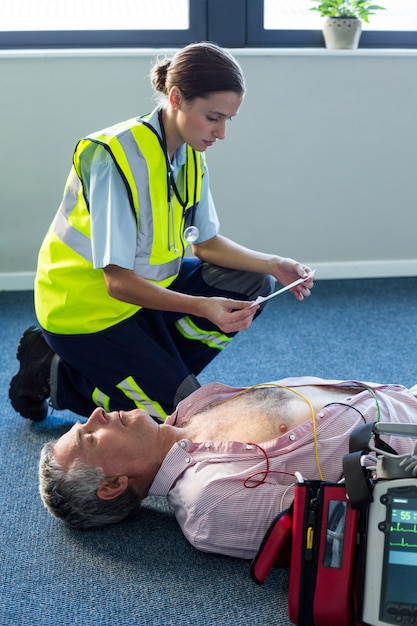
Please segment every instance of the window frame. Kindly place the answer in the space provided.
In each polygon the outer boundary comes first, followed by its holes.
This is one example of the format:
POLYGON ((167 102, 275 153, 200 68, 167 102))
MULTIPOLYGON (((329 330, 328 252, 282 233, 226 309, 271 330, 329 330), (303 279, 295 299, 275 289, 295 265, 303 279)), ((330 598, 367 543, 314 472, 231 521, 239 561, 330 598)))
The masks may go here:
MULTIPOLYGON (((267 30, 263 29, 264 15, 264 0, 190 0, 190 27, 186 30, 162 30, 66 31, 18 31, 0 32, 0 49, 93 48, 136 48, 181 47, 195 41, 209 40, 228 48, 324 48, 324 42, 321 30, 267 30)), ((366 30, 361 33, 360 48, 417 48, 417 31, 378 31, 366 30)))

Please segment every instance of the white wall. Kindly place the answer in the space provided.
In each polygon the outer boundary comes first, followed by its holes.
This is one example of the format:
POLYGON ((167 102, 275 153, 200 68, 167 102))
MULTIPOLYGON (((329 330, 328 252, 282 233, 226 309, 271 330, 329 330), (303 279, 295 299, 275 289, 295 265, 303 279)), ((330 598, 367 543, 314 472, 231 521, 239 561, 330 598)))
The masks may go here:
MULTIPOLYGON (((234 50, 246 74, 248 92, 239 116, 229 125, 227 139, 207 151, 212 188, 222 225, 222 232, 251 247, 294 257, 317 268, 317 278, 417 275, 417 220, 415 211, 417 184, 417 51, 330 51, 324 50, 234 50)), ((154 103, 148 75, 155 50, 119 51, 0 52, 0 120, 1 140, 0 163, 0 289, 31 289, 37 254, 44 234, 60 201, 76 140, 90 132, 153 109, 154 103)))

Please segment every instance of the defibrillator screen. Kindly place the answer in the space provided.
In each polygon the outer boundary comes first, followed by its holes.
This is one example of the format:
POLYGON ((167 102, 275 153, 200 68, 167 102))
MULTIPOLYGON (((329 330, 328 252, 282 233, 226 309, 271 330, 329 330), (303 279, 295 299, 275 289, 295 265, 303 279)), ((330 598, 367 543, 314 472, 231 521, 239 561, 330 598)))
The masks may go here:
POLYGON ((400 489, 388 490, 388 498, 387 515, 385 525, 386 534, 385 541, 380 612, 380 619, 388 615, 393 616, 398 610, 404 617, 410 610, 412 616, 417 609, 416 581, 417 577, 417 487, 411 487, 405 491, 400 489))

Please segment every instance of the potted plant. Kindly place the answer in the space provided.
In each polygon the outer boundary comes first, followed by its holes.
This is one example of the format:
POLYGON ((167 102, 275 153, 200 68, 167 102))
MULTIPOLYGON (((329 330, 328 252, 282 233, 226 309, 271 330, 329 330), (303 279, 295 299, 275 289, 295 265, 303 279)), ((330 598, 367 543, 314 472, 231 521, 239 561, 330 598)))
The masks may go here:
POLYGON ((380 5, 373 4, 372 0, 311 0, 318 5, 311 8, 311 10, 318 11, 322 17, 326 17, 323 27, 323 34, 326 47, 330 49, 354 49, 358 47, 359 42, 362 30, 362 21, 369 23, 369 17, 374 14, 376 10, 385 10, 380 5))

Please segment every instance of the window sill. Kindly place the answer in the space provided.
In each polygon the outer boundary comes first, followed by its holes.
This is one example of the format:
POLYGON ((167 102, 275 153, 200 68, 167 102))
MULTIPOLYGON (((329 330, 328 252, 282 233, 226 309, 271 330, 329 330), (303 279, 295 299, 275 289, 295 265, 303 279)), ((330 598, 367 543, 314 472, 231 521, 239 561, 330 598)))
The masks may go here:
MULTIPOLYGON (((264 57, 278 56, 293 57, 318 57, 322 56, 333 57, 417 57, 417 49, 365 48, 359 48, 355 50, 331 50, 324 48, 274 48, 234 48, 230 50, 235 56, 264 57)), ((178 48, 96 48, 36 49, 10 49, 0 50, 0 58, 66 58, 111 57, 132 57, 155 56, 161 53, 171 53, 178 48)))

